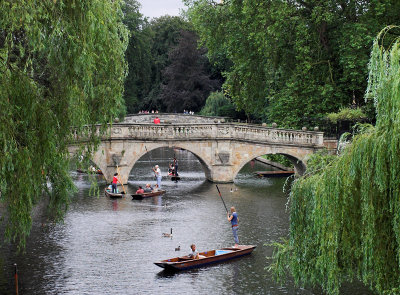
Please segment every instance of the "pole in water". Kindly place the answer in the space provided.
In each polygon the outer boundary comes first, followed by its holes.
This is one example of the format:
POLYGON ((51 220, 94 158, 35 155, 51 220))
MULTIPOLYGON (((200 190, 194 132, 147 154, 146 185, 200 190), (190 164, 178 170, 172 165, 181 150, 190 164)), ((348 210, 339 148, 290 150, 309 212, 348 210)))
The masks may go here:
POLYGON ((17 265, 15 262, 14 266, 15 274, 15 285, 16 295, 20 294, 19 293, 18 288, 18 276, 17 265))
POLYGON ((222 196, 220 191, 218 187, 218 185, 216 185, 216 187, 218 191, 220 197, 223 203, 227 213, 228 213, 228 210, 222 196))
POLYGON ((149 159, 149 161, 152 167, 153 167, 150 155, 148 151, 146 146, 145 145, 145 149, 149 159))

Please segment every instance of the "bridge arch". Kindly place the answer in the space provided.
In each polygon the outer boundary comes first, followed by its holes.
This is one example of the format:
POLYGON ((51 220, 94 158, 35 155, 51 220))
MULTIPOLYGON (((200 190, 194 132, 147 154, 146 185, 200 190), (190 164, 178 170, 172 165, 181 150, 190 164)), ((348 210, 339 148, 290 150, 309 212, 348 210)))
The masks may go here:
POLYGON ((288 158, 290 162, 294 165, 295 170, 297 174, 302 175, 305 173, 307 157, 308 153, 300 152, 291 148, 283 147, 279 147, 260 145, 244 145, 247 147, 239 146, 236 148, 239 150, 245 150, 245 152, 242 152, 241 155, 235 155, 239 160, 233 168, 233 179, 235 179, 237 175, 244 166, 252 160, 263 155, 270 154, 278 154, 283 155, 288 158))
MULTIPOLYGON (((137 161, 148 153, 157 149, 162 148, 169 148, 173 149, 176 148, 180 149, 185 150, 193 154, 200 163, 207 179, 210 179, 211 175, 211 165, 204 160, 196 149, 190 146, 191 145, 188 146, 184 144, 173 144, 172 146, 169 144, 161 143, 157 143, 157 145, 151 145, 151 149, 147 148, 147 146, 145 146, 145 151, 138 155, 138 157, 134 163, 132 163, 131 171, 137 161)), ((165 175, 165 170, 161 172, 165 175)), ((152 163, 155 164, 157 163, 152 163)))

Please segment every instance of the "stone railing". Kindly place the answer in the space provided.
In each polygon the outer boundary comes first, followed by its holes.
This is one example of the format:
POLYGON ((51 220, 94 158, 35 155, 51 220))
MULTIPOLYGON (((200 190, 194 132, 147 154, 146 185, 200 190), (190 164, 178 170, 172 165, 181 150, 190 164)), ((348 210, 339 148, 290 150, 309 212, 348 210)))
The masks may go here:
POLYGON ((242 125, 229 123, 211 124, 160 124, 156 125, 142 124, 130 124, 123 123, 119 124, 114 124, 108 134, 104 139, 127 140, 132 139, 136 140, 175 141, 208 140, 214 140, 225 139, 274 144, 280 144, 300 146, 310 146, 323 147, 323 133, 312 131, 302 131, 264 127, 253 125, 242 125))

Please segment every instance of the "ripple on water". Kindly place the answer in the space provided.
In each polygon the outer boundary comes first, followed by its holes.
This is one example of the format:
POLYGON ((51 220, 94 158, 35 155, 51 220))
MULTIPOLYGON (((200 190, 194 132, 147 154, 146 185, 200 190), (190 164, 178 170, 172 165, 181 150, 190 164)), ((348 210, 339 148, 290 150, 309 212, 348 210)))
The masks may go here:
MULTIPOLYGON (((214 184, 206 182, 200 162, 189 152, 160 149, 151 153, 151 161, 145 156, 137 162, 129 177, 128 192, 136 191, 137 186, 149 182, 155 184, 150 165, 157 163, 165 174, 170 159, 176 154, 180 163, 179 169, 182 181, 176 183, 164 177, 163 186, 168 192, 163 196, 137 201, 128 197, 113 201, 101 194, 97 197, 89 196, 90 182, 88 176, 74 174, 79 191, 73 198, 63 224, 49 225, 44 229, 35 224, 28 242, 27 253, 16 260, 19 266, 21 281, 21 294, 249 294, 323 294, 319 291, 295 288, 290 280, 282 287, 275 283, 265 268, 269 263, 266 257, 272 255, 272 247, 263 245, 277 240, 288 233, 288 214, 285 210, 286 196, 282 191, 283 179, 261 179, 254 177, 253 172, 266 169, 262 166, 245 166, 233 184, 219 184, 226 206, 236 206, 240 219, 239 236, 242 244, 256 244, 257 248, 252 255, 228 262, 175 274, 167 274, 152 263, 158 260, 188 254, 190 243, 195 243, 200 251, 214 249, 234 245, 230 224, 226 218, 226 212, 214 184), (162 232, 168 232, 173 228, 173 238, 162 238, 162 232), (181 251, 174 251, 179 244, 181 251)), ((357 294, 351 284, 342 294, 357 294)), ((107 183, 100 179, 100 192, 107 183)))

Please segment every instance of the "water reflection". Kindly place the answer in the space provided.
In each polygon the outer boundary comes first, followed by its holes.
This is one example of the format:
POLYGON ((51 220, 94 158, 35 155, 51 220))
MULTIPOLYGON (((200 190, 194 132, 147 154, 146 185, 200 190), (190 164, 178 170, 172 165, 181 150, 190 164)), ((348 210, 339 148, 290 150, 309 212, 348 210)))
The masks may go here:
MULTIPOLYGON (((258 163, 246 165, 233 184, 220 184, 219 188, 228 207, 235 206, 238 212, 241 224, 239 235, 241 243, 258 245, 252 255, 199 269, 173 274, 166 273, 152 263, 156 261, 189 253, 189 245, 195 243, 199 251, 221 248, 234 245, 230 224, 226 219, 226 212, 214 184, 206 181, 200 164, 194 156, 188 152, 159 149, 151 153, 151 160, 160 166, 165 177, 169 162, 175 153, 179 162, 182 181, 176 183, 164 177, 162 186, 168 191, 164 195, 142 200, 133 200, 128 196, 113 201, 102 194, 98 197, 89 196, 90 180, 82 175, 74 175, 79 191, 73 198, 63 224, 51 225, 44 228, 39 224, 34 224, 31 236, 28 241, 26 255, 14 256, 9 248, 2 249, 5 276, 10 275, 10 267, 15 261, 19 265, 21 282, 20 293, 25 294, 251 294, 323 294, 319 291, 295 288, 290 282, 282 287, 275 283, 265 269, 268 264, 266 257, 272 255, 272 248, 264 245, 288 234, 288 214, 285 210, 286 196, 282 193, 283 179, 261 179, 254 177, 253 172, 266 169, 258 163), (173 227, 173 238, 162 238, 162 232, 168 232, 173 227), (179 244, 182 251, 174 251, 179 244)), ((138 185, 155 182, 148 157, 144 156, 134 167, 129 178, 128 191, 135 191, 138 185)), ((368 294, 365 289, 351 283, 341 294, 368 294)), ((0 279, 0 289, 12 290, 12 280, 7 279, 5 283, 0 279)), ((100 192, 108 185, 99 177, 100 192)))

